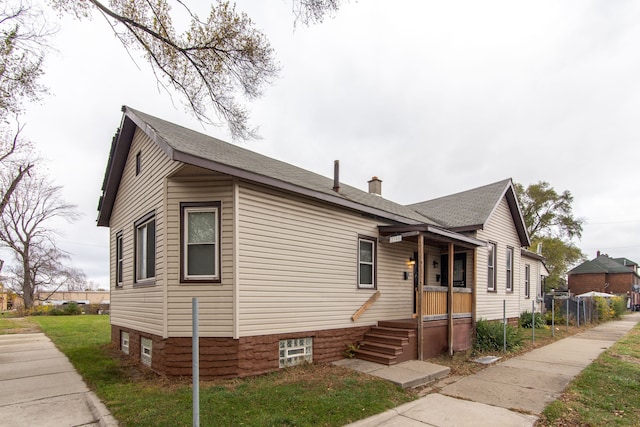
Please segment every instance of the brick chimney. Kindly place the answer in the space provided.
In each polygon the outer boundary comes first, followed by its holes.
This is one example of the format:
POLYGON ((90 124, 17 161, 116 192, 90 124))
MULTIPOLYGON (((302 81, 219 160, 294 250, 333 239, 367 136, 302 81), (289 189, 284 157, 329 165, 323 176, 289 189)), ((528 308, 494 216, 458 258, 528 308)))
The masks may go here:
POLYGON ((382 182, 377 176, 373 176, 371 180, 368 181, 369 187, 369 193, 379 195, 381 196, 382 190, 382 182))

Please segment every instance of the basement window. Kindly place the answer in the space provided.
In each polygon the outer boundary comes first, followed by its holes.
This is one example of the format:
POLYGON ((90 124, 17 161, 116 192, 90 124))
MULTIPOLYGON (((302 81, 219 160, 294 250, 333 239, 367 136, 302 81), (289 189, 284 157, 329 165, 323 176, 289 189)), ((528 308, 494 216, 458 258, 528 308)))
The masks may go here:
POLYGON ((141 340, 141 360, 144 365, 151 367, 152 357, 152 340, 148 338, 142 337, 141 340))
POLYGON ((313 340, 310 336, 306 338, 303 338, 280 340, 279 345, 279 367, 282 368, 299 365, 307 362, 311 363, 313 361, 312 357, 313 349, 313 340))
POLYGON ((129 333, 127 332, 122 331, 121 334, 121 351, 126 354, 129 354, 129 333))

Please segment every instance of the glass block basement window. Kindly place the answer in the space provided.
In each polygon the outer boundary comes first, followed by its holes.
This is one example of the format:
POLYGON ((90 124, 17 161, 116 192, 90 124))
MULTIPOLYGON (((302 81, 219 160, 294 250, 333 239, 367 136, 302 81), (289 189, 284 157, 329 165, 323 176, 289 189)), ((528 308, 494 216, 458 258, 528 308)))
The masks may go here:
POLYGON ((288 339, 279 341, 279 367, 281 368, 298 365, 307 362, 311 363, 313 361, 312 357, 313 349, 313 340, 310 336, 306 338, 288 339))
POLYGON ((127 332, 122 331, 121 334, 121 349, 125 354, 129 354, 129 333, 127 332))
POLYGON ((142 337, 141 340, 141 360, 143 364, 150 367, 152 363, 152 340, 148 338, 142 337))

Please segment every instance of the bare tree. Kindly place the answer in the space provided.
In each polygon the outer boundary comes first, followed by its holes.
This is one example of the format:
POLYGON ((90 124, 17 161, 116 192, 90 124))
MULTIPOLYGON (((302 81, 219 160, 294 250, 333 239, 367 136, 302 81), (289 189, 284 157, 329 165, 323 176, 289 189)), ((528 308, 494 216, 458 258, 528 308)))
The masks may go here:
POLYGON ((46 22, 41 10, 32 6, 27 0, 14 1, 8 0, 0 3, 0 119, 4 120, 8 115, 17 114, 22 111, 22 101, 27 100, 36 100, 47 90, 37 82, 43 73, 43 66, 44 54, 49 48, 47 40, 54 30, 46 22))
POLYGON ((226 121, 233 139, 248 139, 256 136, 255 130, 248 126, 248 111, 237 99, 238 92, 248 99, 260 97, 264 85, 274 79, 279 70, 275 60, 273 50, 265 36, 255 28, 250 18, 244 13, 238 13, 227 0, 219 0, 211 8, 208 17, 202 20, 180 0, 158 0, 151 2, 144 0, 111 0, 108 6, 97 0, 76 1, 62 0, 53 0, 54 7, 61 11, 73 13, 80 18, 90 17, 92 11, 97 11, 105 18, 120 41, 127 50, 141 49, 152 68, 159 83, 165 88, 170 87, 185 97, 186 103, 200 121, 214 123, 209 114, 211 107, 221 121, 226 121), (172 5, 186 12, 190 18, 189 28, 179 34, 171 20, 172 5))
MULTIPOLYGON (((110 0, 107 5, 97 0, 49 0, 50 4, 59 12, 72 14, 81 19, 91 18, 92 12, 97 12, 105 19, 116 36, 127 50, 140 49, 151 67, 159 84, 166 89, 171 88, 183 96, 186 104, 199 120, 212 124, 226 122, 233 139, 248 139, 256 137, 256 131, 248 125, 249 113, 237 96, 251 100, 260 96, 264 87, 277 76, 279 69, 274 53, 265 35, 256 29, 251 19, 226 0, 219 0, 211 6, 208 16, 203 20, 181 0, 110 0), (190 20, 188 28, 180 33, 174 26, 172 19, 173 7, 186 14, 190 20), (219 120, 212 120, 211 111, 219 120)), ((27 0, 6 0, 0 8, 0 36, 3 42, 0 51, 2 62, 0 69, 0 114, 20 111, 23 98, 37 99, 46 89, 37 83, 43 72, 43 58, 47 49, 46 40, 52 31, 45 21, 41 10, 33 7, 27 0)), ((337 12, 342 0, 292 0, 294 23, 301 22, 306 25, 318 23, 337 12)))
POLYGON ((14 253, 18 266, 13 269, 15 291, 23 297, 26 309, 32 307, 35 295, 39 287, 49 289, 62 286, 69 281, 83 278, 78 272, 65 267, 66 254, 56 247, 55 241, 56 231, 50 227, 52 220, 59 217, 71 222, 78 218, 75 206, 64 202, 60 195, 60 187, 52 186, 46 179, 26 176, 15 190, 13 196, 6 205, 3 214, 0 218, 0 241, 14 253))
POLYGON ((29 143, 21 139, 20 134, 23 127, 18 123, 17 130, 11 135, 6 127, 4 132, 0 132, 0 216, 1 216, 12 195, 23 178, 30 173, 34 166, 35 160, 32 154, 29 143))
POLYGON ((327 16, 332 17, 340 8, 342 1, 340 0, 292 0, 292 6, 294 17, 294 23, 300 22, 307 26, 314 24, 322 23, 327 16))

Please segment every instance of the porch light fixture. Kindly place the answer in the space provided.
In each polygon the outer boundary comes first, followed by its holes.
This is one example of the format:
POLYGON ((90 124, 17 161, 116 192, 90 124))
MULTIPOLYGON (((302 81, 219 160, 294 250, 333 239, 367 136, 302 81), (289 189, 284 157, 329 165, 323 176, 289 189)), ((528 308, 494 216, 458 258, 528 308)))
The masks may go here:
POLYGON ((437 260, 434 260, 433 263, 433 267, 435 268, 439 267, 437 266, 439 265, 437 260))
POLYGON ((412 257, 410 257, 408 263, 408 265, 412 266, 415 265, 415 259, 412 257))

